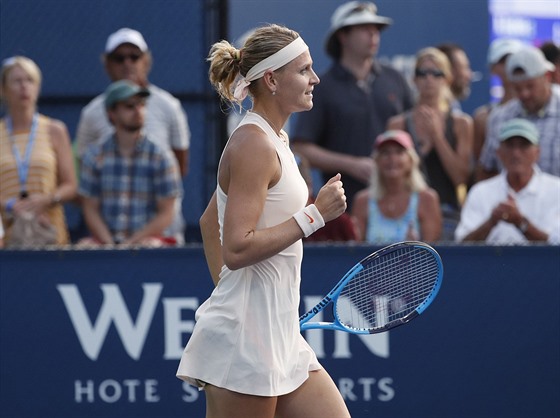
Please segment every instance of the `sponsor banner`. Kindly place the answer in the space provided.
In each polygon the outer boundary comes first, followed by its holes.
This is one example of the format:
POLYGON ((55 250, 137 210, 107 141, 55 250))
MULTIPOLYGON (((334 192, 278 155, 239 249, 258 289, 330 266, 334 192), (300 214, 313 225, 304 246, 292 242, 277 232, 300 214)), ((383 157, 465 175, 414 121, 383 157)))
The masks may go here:
MULTIPOLYGON (((204 394, 177 379, 175 374, 182 351, 194 326, 194 312, 213 290, 201 248, 128 251, 0 251, 0 415, 12 417, 204 417, 204 394)), ((560 407, 556 399, 560 388, 560 330, 559 247, 449 247, 438 248, 445 266, 444 283, 437 299, 424 314, 409 324, 383 334, 362 336, 323 330, 305 331, 305 336, 337 384, 354 417, 462 417, 485 416, 499 417, 560 416, 560 407)), ((312 308, 351 266, 374 249, 370 247, 306 246, 302 275, 302 311, 312 308)))

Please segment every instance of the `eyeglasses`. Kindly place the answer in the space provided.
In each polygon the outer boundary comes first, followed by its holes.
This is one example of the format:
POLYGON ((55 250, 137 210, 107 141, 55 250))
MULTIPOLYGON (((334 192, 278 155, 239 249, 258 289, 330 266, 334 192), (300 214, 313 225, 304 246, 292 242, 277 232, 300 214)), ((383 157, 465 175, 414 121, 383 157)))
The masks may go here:
POLYGON ((110 61, 121 64, 125 62, 127 59, 133 62, 134 63, 138 61, 142 56, 142 54, 130 54, 126 55, 120 54, 112 54, 108 56, 108 57, 110 61))
POLYGON ((436 78, 441 78, 445 77, 445 75, 442 71, 438 70, 434 70, 417 68, 415 71, 415 76, 418 77, 424 78, 430 75, 436 78))

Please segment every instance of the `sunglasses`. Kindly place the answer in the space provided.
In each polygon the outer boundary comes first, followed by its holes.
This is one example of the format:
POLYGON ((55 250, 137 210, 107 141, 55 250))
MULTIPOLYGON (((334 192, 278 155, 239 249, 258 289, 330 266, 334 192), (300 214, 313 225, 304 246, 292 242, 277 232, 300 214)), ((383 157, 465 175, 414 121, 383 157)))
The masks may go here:
POLYGON ((112 54, 108 56, 108 57, 110 61, 121 64, 125 62, 127 59, 133 62, 134 63, 138 61, 142 56, 142 54, 131 54, 127 55, 119 54, 112 54))
POLYGON ((415 71, 415 76, 418 77, 424 78, 430 75, 436 78, 441 78, 445 77, 445 75, 442 71, 438 70, 423 69, 417 68, 415 71))

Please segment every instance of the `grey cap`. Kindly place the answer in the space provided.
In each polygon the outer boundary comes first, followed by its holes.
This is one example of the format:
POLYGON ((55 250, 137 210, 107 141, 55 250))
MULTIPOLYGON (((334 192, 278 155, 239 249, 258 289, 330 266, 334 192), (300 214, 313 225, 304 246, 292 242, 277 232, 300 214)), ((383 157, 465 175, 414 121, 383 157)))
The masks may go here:
POLYGON ((500 38, 494 40, 490 45, 488 50, 487 61, 489 65, 497 64, 504 56, 513 54, 518 51, 523 47, 523 43, 517 39, 505 38, 500 38))
POLYGON ((326 37, 325 47, 328 54, 332 57, 338 57, 340 46, 335 34, 340 28, 351 26, 365 24, 373 24, 382 29, 393 23, 393 19, 377 15, 377 8, 375 4, 370 2, 351 1, 340 6, 336 9, 331 18, 331 26, 326 37))
POLYGON ((512 81, 521 81, 539 77, 550 71, 554 71, 555 67, 551 62, 547 61, 542 51, 538 48, 528 45, 523 47, 516 52, 509 56, 506 62, 506 73, 508 78, 512 81), (516 74, 517 70, 522 70, 523 74, 516 74))
POLYGON ((535 125, 529 121, 524 119, 519 118, 515 118, 507 121, 502 126, 500 130, 499 137, 499 141, 505 141, 511 138, 516 137, 521 137, 527 140, 533 144, 538 146, 539 140, 539 133, 535 125))

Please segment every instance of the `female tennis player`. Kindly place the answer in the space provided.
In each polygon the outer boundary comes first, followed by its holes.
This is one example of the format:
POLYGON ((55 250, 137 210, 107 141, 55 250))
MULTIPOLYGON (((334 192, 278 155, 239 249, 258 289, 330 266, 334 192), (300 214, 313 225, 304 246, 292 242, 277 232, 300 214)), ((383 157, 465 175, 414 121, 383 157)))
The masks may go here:
POLYGON ((349 412, 336 386, 300 333, 298 315, 302 239, 346 211, 346 200, 339 174, 330 179, 320 191, 314 204, 306 206, 308 191, 289 146, 289 139, 282 127, 293 112, 306 111, 312 108, 313 90, 320 80, 312 69, 312 60, 307 46, 298 33, 279 25, 266 25, 255 30, 239 51, 225 40, 214 44, 209 54, 211 82, 221 97, 235 107, 250 93, 254 105, 231 136, 223 151, 219 165, 217 189, 200 221, 205 253, 211 274, 216 286, 210 298, 201 305, 196 314, 197 323, 183 354, 177 373, 178 377, 205 390, 207 418, 268 418, 350 417, 349 412))

